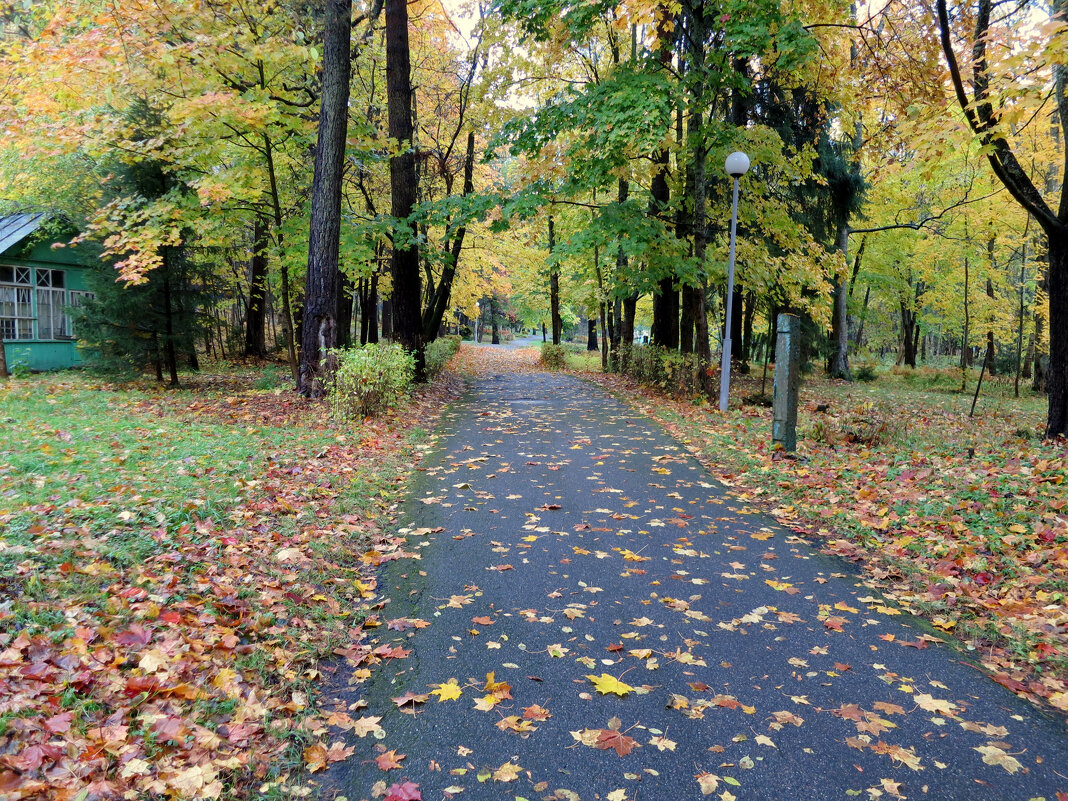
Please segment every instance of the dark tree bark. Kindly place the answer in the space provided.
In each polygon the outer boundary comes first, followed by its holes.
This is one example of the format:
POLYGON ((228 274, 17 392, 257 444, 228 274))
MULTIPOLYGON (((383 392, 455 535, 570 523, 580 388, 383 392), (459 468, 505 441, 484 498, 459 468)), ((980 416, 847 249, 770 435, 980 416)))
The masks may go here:
POLYGON ((263 359, 266 355, 266 285, 268 266, 267 252, 269 245, 267 221, 258 214, 254 220, 253 233, 253 249, 250 266, 250 276, 249 301, 246 325, 245 357, 263 359))
POLYGON ((622 300, 621 344, 629 348, 634 345, 635 332, 636 306, 640 296, 636 291, 622 300))
POLYGON ((597 335, 597 322, 594 317, 590 317, 587 321, 587 351, 595 351, 599 350, 597 335))
POLYGON ((550 306, 553 344, 559 346, 562 342, 562 321, 560 310, 559 268, 555 260, 555 237, 554 218, 550 215, 548 219, 548 244, 550 256, 550 306))
POLYGON ((339 290, 337 316, 337 347, 349 347, 352 343, 352 335, 351 331, 354 313, 354 297, 355 287, 350 278, 343 273, 339 274, 339 290))
POLYGON ((177 358, 175 344, 175 334, 173 320, 174 311, 171 292, 171 271, 173 267, 173 253, 168 246, 163 253, 163 265, 162 298, 164 309, 165 332, 164 355, 170 379, 170 386, 177 388, 179 384, 177 369, 177 358))
MULTIPOLYGON (((407 5, 405 0, 385 0, 386 39, 386 64, 389 137, 398 142, 400 150, 390 161, 392 215, 397 222, 409 220, 417 198, 418 180, 413 142, 412 97, 407 5)), ((414 240, 394 243, 392 259, 392 326, 394 339, 415 356, 417 381, 425 380, 424 341, 421 308, 421 279, 418 247, 414 240)))
POLYGON ((10 375, 6 359, 6 354, 2 337, 0 337, 0 380, 8 379, 10 375))
MULTIPOLYGON (((935 0, 940 39, 956 98, 971 128, 977 135, 994 173, 1017 202, 1034 217, 1046 234, 1048 259, 1047 289, 1049 301, 1050 349, 1046 388, 1049 398, 1045 437, 1068 436, 1068 180, 1062 175, 1059 203, 1056 211, 1048 204, 1013 151, 1011 141, 998 133, 998 111, 990 95, 990 79, 987 51, 993 0, 977 0, 972 38, 972 97, 968 95, 954 49, 946 0, 935 0)), ((1064 65, 1054 64, 1053 69, 1053 93, 1062 143, 1068 133, 1068 75, 1064 65)), ((1050 7, 1051 17, 1058 18, 1065 10, 1065 0, 1053 0, 1050 7)))
POLYGON ((337 345, 337 310, 340 274, 338 267, 342 181, 347 134, 349 87, 351 64, 351 0, 327 0, 323 51, 322 94, 311 201, 308 263, 301 331, 301 350, 299 358, 298 391, 306 397, 321 397, 324 393, 323 374, 328 368, 328 351, 337 345))
MULTIPOLYGON (((653 298, 652 344, 676 350, 679 345, 679 291, 675 287, 675 275, 669 275, 660 280, 653 298)), ((650 216, 664 218, 670 202, 670 189, 667 178, 671 156, 666 148, 660 148, 653 157, 654 172, 650 190, 651 195, 649 209, 650 216)), ((672 19, 665 6, 660 8, 658 22, 658 37, 661 42, 669 42, 672 19)), ((660 67, 665 70, 671 69, 672 47, 662 46, 659 52, 660 67)))
POLYGON ((393 304, 391 299, 382 300, 381 313, 381 337, 389 341, 393 341, 394 336, 393 327, 393 304))
MULTIPOLYGON (((829 378, 851 381, 852 377, 848 362, 849 345, 848 330, 848 286, 844 275, 840 274, 835 277, 832 322, 832 341, 833 351, 829 367, 829 378)), ((848 263, 849 222, 845 222, 839 227, 838 238, 838 245, 844 261, 848 263)), ((915 354, 913 353, 912 366, 915 366, 915 354)))

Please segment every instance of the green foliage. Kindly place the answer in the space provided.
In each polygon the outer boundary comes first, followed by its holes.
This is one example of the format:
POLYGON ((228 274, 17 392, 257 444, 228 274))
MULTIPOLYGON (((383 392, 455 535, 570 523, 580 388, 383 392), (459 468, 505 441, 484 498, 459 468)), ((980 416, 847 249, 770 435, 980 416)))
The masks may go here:
POLYGON ((203 278, 204 268, 191 262, 180 249, 166 248, 162 266, 150 272, 143 283, 132 285, 118 283, 113 269, 105 268, 87 272, 86 281, 95 297, 85 300, 72 316, 76 336, 88 365, 109 372, 128 375, 139 373, 152 364, 161 367, 166 363, 168 346, 172 346, 178 362, 190 359, 204 322, 198 311, 207 305, 208 298, 203 278))
POLYGON ((854 366, 853 375, 856 380, 864 382, 872 382, 876 380, 878 375, 874 364, 858 364, 854 366))
POLYGON ((414 357, 399 345, 391 343, 377 343, 354 348, 332 351, 337 360, 337 367, 333 375, 330 397, 332 413, 338 418, 352 420, 370 416, 393 407, 407 396, 414 376, 414 357))
POLYGON ((631 346, 623 365, 623 371, 640 382, 677 396, 687 398, 702 396, 704 392, 705 371, 695 354, 685 354, 655 346, 631 346))
POLYGON ((425 348, 426 369, 428 376, 434 376, 446 367, 452 357, 459 349, 461 342, 460 336, 450 335, 437 338, 425 348))
POLYGON ((543 365, 549 369, 554 370, 560 370, 566 368, 567 356, 567 352, 564 346, 550 343, 543 343, 541 347, 540 359, 543 365))

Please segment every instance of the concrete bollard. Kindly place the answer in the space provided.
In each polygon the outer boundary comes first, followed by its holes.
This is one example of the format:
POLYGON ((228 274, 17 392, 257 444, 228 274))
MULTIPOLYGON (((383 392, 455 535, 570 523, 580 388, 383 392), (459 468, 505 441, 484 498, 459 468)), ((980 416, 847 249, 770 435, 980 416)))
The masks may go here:
POLYGON ((777 338, 773 401, 773 445, 778 446, 789 452, 796 450, 796 430, 800 373, 800 320, 798 316, 784 313, 777 316, 777 338))

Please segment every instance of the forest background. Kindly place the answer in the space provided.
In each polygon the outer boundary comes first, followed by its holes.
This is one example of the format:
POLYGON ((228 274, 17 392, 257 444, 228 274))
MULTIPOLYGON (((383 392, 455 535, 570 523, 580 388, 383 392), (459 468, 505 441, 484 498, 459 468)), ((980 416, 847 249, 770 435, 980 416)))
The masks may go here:
POLYGON ((605 339, 605 364, 624 370, 636 330, 660 347, 693 355, 693 371, 706 372, 723 337, 730 182, 719 166, 731 150, 745 150, 754 163, 742 184, 732 357, 743 367, 768 355, 778 312, 798 312, 805 322, 805 358, 843 379, 881 359, 959 365, 962 389, 974 364, 1051 394, 1047 435, 1066 431, 1062 224, 1054 211, 1061 193, 1064 24, 1059 9, 1022 6, 1011 14, 999 4, 847 3, 532 3, 513 0, 455 8, 428 1, 404 6, 410 136, 397 137, 390 114, 397 108, 388 37, 391 4, 356 5, 344 31, 347 115, 331 183, 338 194, 337 264, 329 251, 325 285, 317 275, 313 168, 331 71, 328 14, 309 3, 110 3, 10 3, 4 8, 1 192, 7 211, 47 210, 60 228, 103 246, 102 268, 94 287, 112 327, 89 336, 102 351, 117 337, 117 318, 144 308, 143 295, 114 288, 166 284, 170 296, 151 339, 135 356, 176 380, 183 353, 260 357, 281 348, 304 392, 315 391, 299 373, 298 353, 317 362, 315 310, 326 303, 334 330, 328 345, 395 337, 418 353, 442 331, 469 329, 475 317, 550 329, 558 343, 565 325, 605 339), (410 161, 412 196, 399 215, 390 173, 410 161), (397 286, 396 253, 412 256, 397 286))

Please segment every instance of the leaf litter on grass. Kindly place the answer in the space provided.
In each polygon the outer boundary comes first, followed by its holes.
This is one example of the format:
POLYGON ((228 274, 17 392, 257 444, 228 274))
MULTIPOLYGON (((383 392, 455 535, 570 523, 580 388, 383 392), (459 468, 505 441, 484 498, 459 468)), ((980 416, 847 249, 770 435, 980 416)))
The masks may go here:
MULTIPOLYGON (((7 382, 0 390, 5 417, 0 469, 0 749, 0 798, 80 799, 159 795, 177 798, 258 797, 302 772, 347 758, 350 749, 325 740, 327 724, 315 710, 316 661, 325 651, 358 649, 363 627, 378 622, 364 611, 375 596, 374 566, 410 556, 404 539, 381 531, 378 518, 388 513, 408 467, 419 457, 410 437, 458 387, 449 377, 418 394, 405 411, 353 427, 332 424, 323 405, 298 399, 288 392, 255 391, 239 377, 204 378, 198 392, 167 393, 97 384, 84 377, 7 382), (294 756, 289 744, 304 744, 294 756)), ((381 730, 371 717, 348 726, 361 736, 381 730)), ((390 657, 365 656, 369 664, 390 657)))

